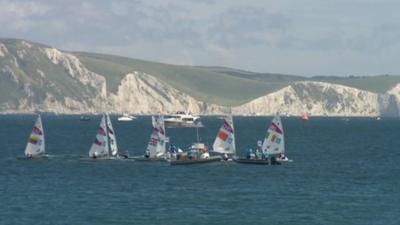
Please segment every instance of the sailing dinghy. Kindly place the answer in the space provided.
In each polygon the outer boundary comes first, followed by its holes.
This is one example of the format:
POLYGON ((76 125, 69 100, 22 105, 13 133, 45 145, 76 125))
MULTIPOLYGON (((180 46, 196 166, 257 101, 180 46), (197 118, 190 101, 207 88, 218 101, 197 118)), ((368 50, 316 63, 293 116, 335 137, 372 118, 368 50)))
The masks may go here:
POLYGON ((30 135, 25 149, 25 156, 20 156, 16 158, 19 159, 32 159, 43 158, 47 158, 47 156, 45 152, 45 140, 43 127, 41 117, 39 114, 37 118, 30 135))
POLYGON ((281 119, 277 114, 273 119, 268 129, 264 140, 262 143, 260 142, 261 151, 261 155, 257 156, 253 154, 249 154, 246 159, 240 158, 233 159, 238 163, 257 164, 267 164, 278 165, 282 162, 292 161, 285 156, 285 151, 284 132, 282 124, 281 119))
POLYGON ((229 157, 230 156, 234 155, 236 153, 235 140, 233 121, 233 119, 231 115, 230 116, 224 117, 224 122, 222 126, 220 128, 215 139, 213 146, 213 152, 223 155, 223 159, 226 160, 230 160, 229 157))
POLYGON ((93 159, 109 159, 118 158, 118 150, 116 138, 114 129, 113 128, 110 118, 108 114, 102 116, 102 118, 94 141, 89 151, 89 157, 93 159))
POLYGON ((166 135, 165 127, 164 118, 161 114, 160 116, 152 116, 152 130, 148 144, 144 155, 131 157, 130 159, 133 159, 137 161, 163 161, 167 159, 168 157, 166 149, 167 144, 169 141, 168 137, 166 135))

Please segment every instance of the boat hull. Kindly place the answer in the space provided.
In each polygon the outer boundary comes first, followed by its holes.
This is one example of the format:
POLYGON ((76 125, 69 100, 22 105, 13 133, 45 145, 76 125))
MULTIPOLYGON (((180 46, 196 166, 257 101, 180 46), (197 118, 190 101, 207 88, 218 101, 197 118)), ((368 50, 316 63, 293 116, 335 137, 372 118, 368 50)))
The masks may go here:
POLYGON ((127 121, 133 121, 133 119, 131 118, 119 118, 116 120, 120 121, 124 121, 122 122, 127 121))
POLYGON ((166 129, 167 128, 198 128, 205 127, 201 124, 189 123, 184 122, 168 121, 164 121, 166 129))
POLYGON ((137 157, 133 156, 135 157, 130 157, 126 158, 128 159, 141 162, 155 162, 166 161, 166 159, 164 158, 148 158, 141 156, 135 156, 137 157))
POLYGON ((37 160, 44 159, 48 159, 48 155, 44 155, 40 156, 31 157, 23 156, 17 156, 16 159, 21 160, 37 160))
POLYGON ((219 162, 221 161, 221 157, 217 156, 213 157, 212 157, 204 159, 188 159, 176 160, 172 160, 170 161, 170 165, 184 165, 197 164, 201 164, 215 162, 219 162))
MULTIPOLYGON (((250 159, 244 159, 236 158, 238 159, 234 159, 233 158, 234 162, 244 164, 251 164, 264 165, 268 165, 270 164, 268 160, 264 160, 250 159)), ((271 165, 280 165, 281 163, 276 161, 276 162, 271 163, 271 165)))

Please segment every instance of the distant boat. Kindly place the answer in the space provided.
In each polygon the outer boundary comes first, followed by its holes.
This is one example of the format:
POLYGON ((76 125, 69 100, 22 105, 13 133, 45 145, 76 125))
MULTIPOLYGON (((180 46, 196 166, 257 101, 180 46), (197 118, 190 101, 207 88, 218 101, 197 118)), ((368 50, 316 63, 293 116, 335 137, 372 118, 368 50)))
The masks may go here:
POLYGON ((217 134, 213 145, 213 149, 212 151, 223 155, 223 160, 227 160, 229 159, 229 155, 233 155, 236 153, 235 140, 233 121, 233 119, 231 115, 229 116, 225 116, 223 125, 220 128, 217 134))
POLYGON ((131 158, 137 161, 163 161, 167 159, 168 158, 166 148, 166 146, 169 141, 168 136, 167 138, 165 128, 164 121, 164 117, 162 116, 152 116, 152 130, 148 144, 144 155, 131 158))
POLYGON ((122 116, 118 117, 118 121, 131 121, 133 120, 137 118, 126 113, 125 112, 122 116))
POLYGON ((47 156, 45 153, 45 140, 44 131, 40 114, 39 114, 34 125, 28 140, 25 150, 25 156, 21 157, 16 157, 19 159, 28 159, 43 158, 47 158, 47 156))
POLYGON ((302 116, 302 120, 304 121, 308 121, 309 120, 309 116, 305 114, 305 115, 302 116))
POLYGON ((114 158, 118 157, 118 150, 115 132, 114 132, 111 121, 108 114, 102 116, 102 118, 94 141, 89 151, 89 157, 95 159, 107 159, 114 158))
POLYGON ((191 114, 186 112, 180 111, 179 111, 174 114, 166 115, 164 119, 165 123, 165 127, 170 128, 185 128, 190 127, 188 128, 195 127, 203 127, 203 126, 200 120, 200 117, 196 116, 194 116, 191 114))
POLYGON ((293 161, 288 159, 285 155, 285 151, 284 132, 282 123, 281 118, 277 114, 273 119, 270 125, 264 140, 262 143, 260 140, 258 144, 261 151, 257 150, 255 155, 250 149, 248 155, 245 159, 241 158, 235 158, 234 161, 239 163, 254 164, 279 164, 283 162, 293 161))
POLYGON ((82 116, 84 115, 80 116, 80 121, 90 121, 90 117, 86 116, 82 116))

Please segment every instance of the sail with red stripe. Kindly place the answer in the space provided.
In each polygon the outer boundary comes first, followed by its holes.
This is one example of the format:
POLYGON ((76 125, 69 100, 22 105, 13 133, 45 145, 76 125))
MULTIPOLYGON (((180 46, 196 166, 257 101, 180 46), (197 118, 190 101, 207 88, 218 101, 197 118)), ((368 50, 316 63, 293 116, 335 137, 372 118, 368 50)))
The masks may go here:
POLYGON ((166 145, 167 139, 165 131, 164 118, 163 116, 152 116, 152 131, 148 144, 146 151, 147 152, 149 153, 149 157, 152 158, 157 158, 164 157, 166 153, 166 145))
POLYGON ((109 148, 107 134, 106 120, 106 116, 104 115, 103 115, 94 141, 89 151, 89 157, 103 158, 109 156, 109 148))
POLYGON ((216 152, 224 154, 234 154, 236 150, 235 147, 235 138, 234 131, 233 120, 232 116, 227 116, 224 120, 223 124, 220 128, 215 139, 213 146, 213 151, 216 152))
POLYGON ((262 150, 267 152, 268 154, 272 154, 272 155, 276 154, 280 154, 285 152, 284 134, 283 127, 281 120, 281 118, 277 114, 273 119, 267 131, 266 136, 262 145, 262 150))

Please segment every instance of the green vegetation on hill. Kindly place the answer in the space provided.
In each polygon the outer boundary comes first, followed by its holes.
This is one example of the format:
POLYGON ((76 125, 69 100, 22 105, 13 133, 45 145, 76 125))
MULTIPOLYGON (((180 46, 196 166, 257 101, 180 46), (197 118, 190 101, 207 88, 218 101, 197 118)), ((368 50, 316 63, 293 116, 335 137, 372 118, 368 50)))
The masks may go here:
POLYGON ((121 79, 128 73, 134 71, 144 72, 148 74, 152 75, 179 90, 195 98, 206 102, 227 105, 238 105, 280 89, 297 81, 317 81, 343 85, 377 93, 383 93, 390 89, 395 85, 400 82, 400 76, 389 75, 381 76, 359 77, 331 77, 317 76, 311 78, 293 75, 266 73, 258 73, 236 69, 221 67, 191 66, 182 66, 159 63, 117 56, 92 53, 76 53, 82 62, 91 70, 102 75, 106 76, 108 84, 108 90, 112 91, 116 91, 121 79))
POLYGON ((27 97, 27 93, 24 93, 24 89, 29 90, 33 94, 28 97, 35 102, 39 102, 46 98, 46 94, 50 94, 58 100, 64 100, 64 97, 69 97, 73 99, 81 99, 84 97, 95 97, 94 88, 90 88, 76 81, 76 79, 70 76, 66 70, 62 65, 56 65, 51 62, 43 52, 43 48, 48 46, 33 43, 15 39, 0 39, 0 43, 3 43, 6 47, 8 52, 4 57, 0 57, 0 85, 0 103, 5 102, 10 102, 15 103, 23 97, 27 97), (14 73, 19 83, 14 82, 10 73, 14 73))
POLYGON ((76 53, 79 58, 88 69, 106 77, 108 85, 108 90, 115 92, 122 78, 128 73, 134 71, 143 72, 152 75, 175 88, 195 98, 206 102, 224 105, 238 105, 249 101, 255 98, 277 90, 287 85, 287 82, 275 83, 267 83, 219 72, 206 68, 187 66, 172 65, 139 60, 123 57, 90 53, 76 53))
POLYGON ((378 76, 361 76, 363 77, 357 76, 342 77, 332 76, 318 76, 311 79, 323 82, 339 84, 360 89, 365 90, 376 93, 384 93, 392 88, 397 84, 400 83, 400 76, 394 75, 382 75, 378 76))

